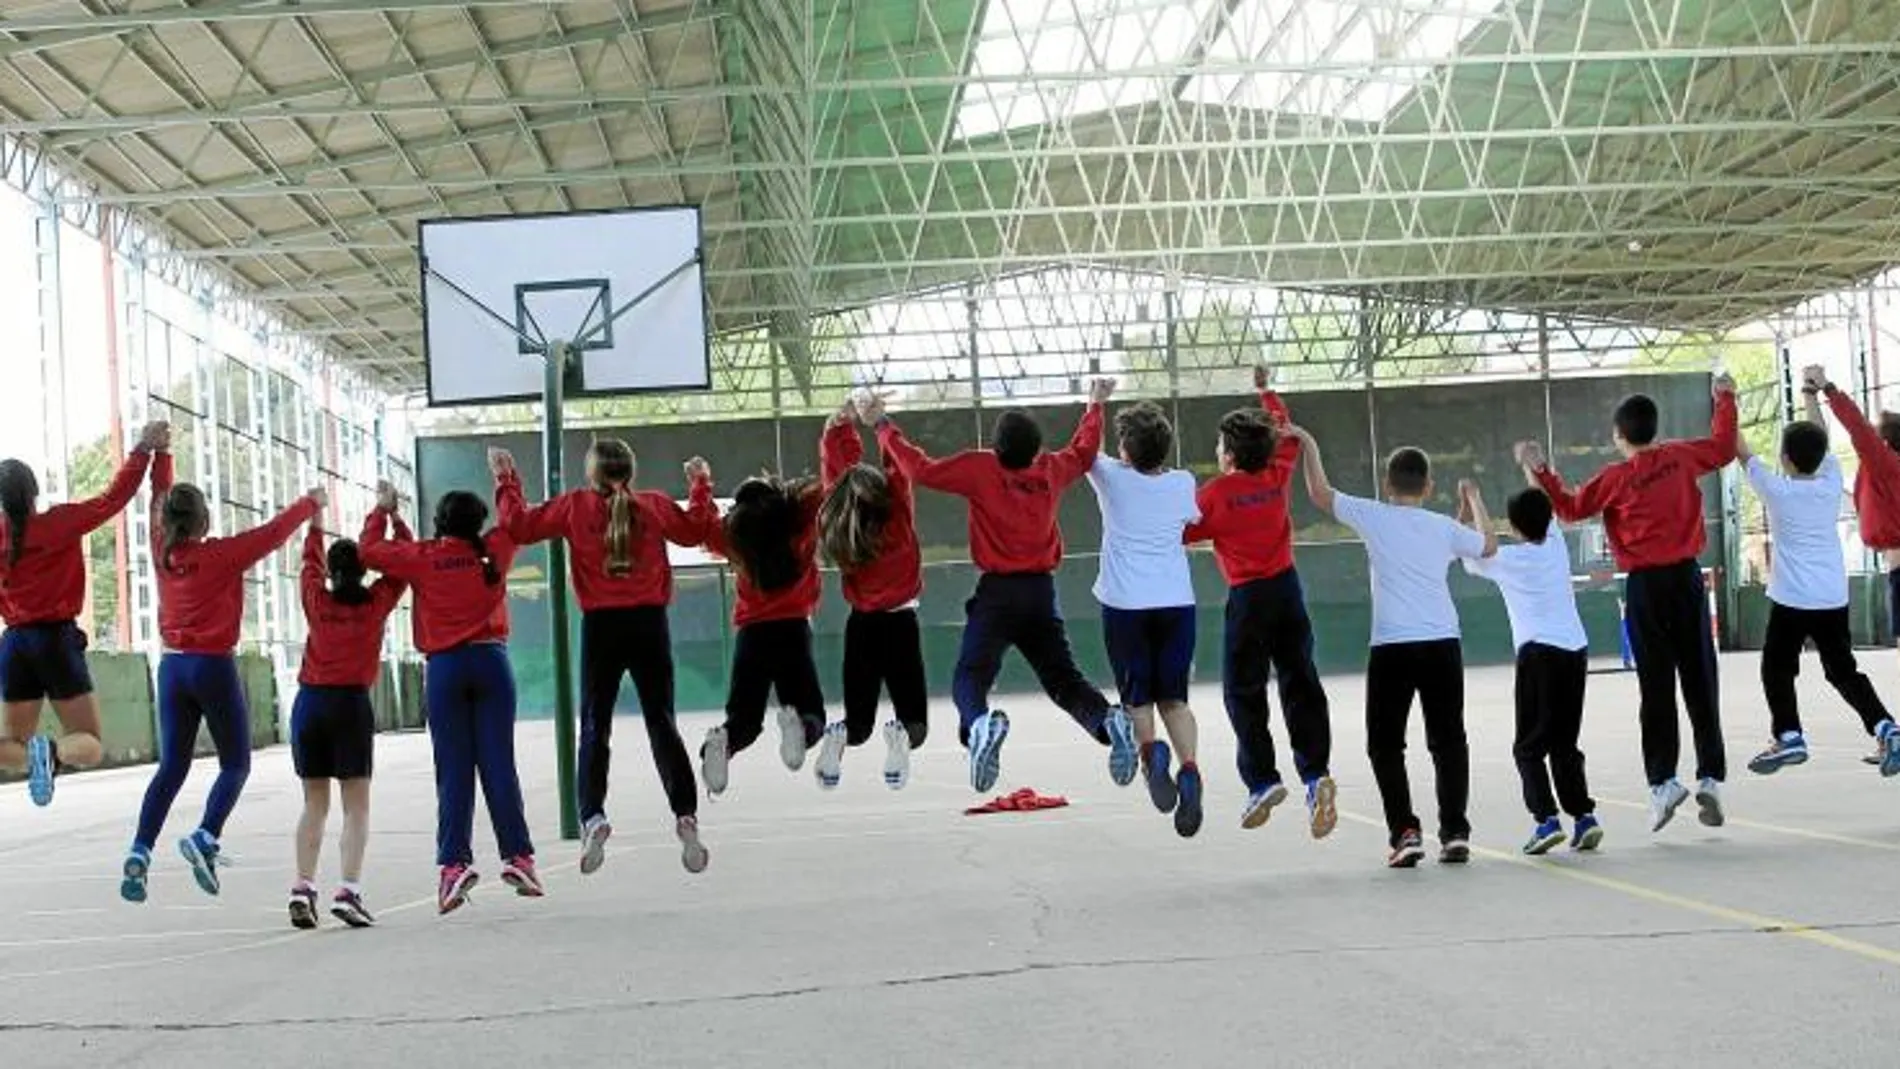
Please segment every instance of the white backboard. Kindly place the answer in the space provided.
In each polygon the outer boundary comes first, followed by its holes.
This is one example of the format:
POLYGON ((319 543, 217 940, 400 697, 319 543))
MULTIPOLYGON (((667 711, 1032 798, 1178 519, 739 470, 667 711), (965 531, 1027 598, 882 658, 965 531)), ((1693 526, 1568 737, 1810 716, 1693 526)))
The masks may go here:
POLYGON ((711 388, 710 347, 702 267, 699 208, 689 206, 564 214, 427 220, 420 224, 418 243, 423 275, 424 349, 430 405, 464 405, 539 399, 544 385, 544 363, 524 338, 571 341, 635 299, 642 298, 574 353, 580 393, 593 395, 711 388))

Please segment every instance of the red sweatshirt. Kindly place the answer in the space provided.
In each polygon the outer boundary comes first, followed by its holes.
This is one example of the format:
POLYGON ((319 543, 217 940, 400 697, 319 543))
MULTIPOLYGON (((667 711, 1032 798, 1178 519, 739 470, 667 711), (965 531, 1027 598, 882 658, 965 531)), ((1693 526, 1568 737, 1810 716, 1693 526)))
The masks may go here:
MULTIPOLYGON (((921 553, 915 523, 915 501, 910 481, 887 451, 882 466, 891 493, 891 513, 885 525, 876 557, 864 566, 842 573, 842 588, 846 600, 854 609, 864 612, 880 612, 899 608, 918 600, 922 592, 921 553)), ((862 461, 863 448, 858 429, 847 422, 828 425, 821 439, 821 469, 825 491, 828 495, 847 469, 862 461)))
POLYGON ((157 566, 160 634, 165 650, 178 653, 228 656, 234 652, 240 637, 244 598, 244 574, 288 541, 298 527, 315 518, 321 511, 316 501, 304 496, 265 524, 231 537, 188 540, 171 546, 167 560, 161 517, 164 500, 174 482, 174 461, 169 453, 158 453, 151 467, 152 509, 152 547, 157 566))
MULTIPOLYGON (((1292 530, 1287 492, 1300 452, 1299 439, 1283 434, 1278 439, 1267 466, 1256 472, 1235 471, 1222 474, 1202 486, 1196 497, 1202 520, 1187 527, 1183 540, 1190 544, 1211 539, 1218 564, 1230 587, 1279 575, 1293 567, 1292 530)), ((1261 404, 1279 423, 1287 422, 1290 414, 1276 393, 1269 390, 1261 393, 1261 404)))
MULTIPOLYGON (((802 566, 798 579, 785 587, 769 592, 758 589, 735 560, 736 594, 733 615, 735 628, 754 623, 791 619, 809 619, 817 609, 821 593, 820 579, 816 558, 816 517, 823 498, 818 485, 812 484, 800 502, 799 528, 794 541, 794 553, 802 566)), ((706 550, 729 560, 734 558, 722 522, 716 515, 704 526, 706 550)))
MULTIPOLYGON (((337 601, 326 588, 327 564, 322 530, 313 523, 305 536, 300 583, 302 604, 308 627, 298 682, 307 686, 368 687, 374 684, 380 672, 382 643, 386 621, 406 590, 406 583, 386 576, 369 585, 369 601, 351 606, 337 601)), ((392 526, 396 542, 412 542, 413 534, 401 518, 378 509, 369 512, 360 542, 368 540, 372 527, 380 534, 386 524, 392 526)))
POLYGON ((1601 514, 1615 561, 1622 571, 1671 565, 1696 558, 1706 542, 1699 478, 1728 464, 1736 457, 1737 409, 1732 393, 1717 397, 1710 438, 1666 442, 1609 465, 1572 493, 1554 470, 1548 467, 1536 473, 1537 481, 1549 495, 1559 520, 1575 523, 1601 514))
POLYGON ((136 451, 129 455, 104 493, 89 500, 54 506, 28 520, 25 540, 18 562, 10 566, 11 527, 0 533, 0 567, 6 574, 0 583, 0 618, 9 627, 75 621, 83 610, 87 578, 84 560, 85 538, 125 509, 136 495, 152 461, 149 452, 136 451))
POLYGON ((365 565, 391 579, 406 582, 416 591, 412 608, 414 644, 425 656, 445 652, 473 643, 505 643, 510 629, 506 605, 506 578, 517 548, 505 530, 496 527, 482 538, 499 579, 488 583, 481 561, 468 541, 438 538, 425 541, 391 542, 377 526, 365 529, 360 548, 365 565))
POLYGON ((526 505, 517 472, 497 479, 496 495, 500 522, 516 545, 529 545, 564 537, 571 552, 570 582, 581 611, 670 605, 673 594, 672 572, 665 543, 696 547, 704 542, 706 526, 718 518, 711 485, 708 480, 696 480, 689 491, 689 508, 683 509, 666 494, 656 491, 627 491, 632 498, 634 527, 628 573, 618 577, 608 574, 606 534, 611 512, 611 497, 593 488, 574 490, 532 509, 526 505))
POLYGON ((1863 545, 1878 550, 1900 548, 1900 456, 1890 447, 1851 399, 1837 390, 1830 389, 1827 394, 1829 407, 1848 432, 1860 462, 1854 481, 1853 493, 1863 545))
POLYGON ((1058 451, 1041 453, 1025 470, 1006 470, 991 450, 967 450, 940 460, 930 458, 887 419, 877 429, 882 450, 917 485, 967 498, 969 505, 969 536, 973 561, 981 571, 989 574, 1053 573, 1060 561, 1064 547, 1058 523, 1058 506, 1062 493, 1089 470, 1102 445, 1103 406, 1090 404, 1068 445, 1058 451))

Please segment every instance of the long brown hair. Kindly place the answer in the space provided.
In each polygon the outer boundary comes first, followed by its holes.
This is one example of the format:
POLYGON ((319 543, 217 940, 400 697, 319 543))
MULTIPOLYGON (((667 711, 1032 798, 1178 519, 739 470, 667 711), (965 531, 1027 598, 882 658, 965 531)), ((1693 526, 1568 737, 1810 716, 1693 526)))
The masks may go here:
POLYGON ((439 500, 434 519, 435 534, 438 539, 458 540, 467 544, 481 564, 485 583, 490 586, 498 584, 503 578, 483 535, 483 529, 488 517, 488 507, 479 497, 467 491, 450 491, 439 500))
POLYGON ((804 566, 797 552, 804 495, 811 490, 810 480, 782 480, 774 475, 747 478, 735 491, 734 504, 723 519, 727 541, 732 548, 734 565, 759 589, 766 592, 780 591, 798 582, 804 566))
POLYGON ((631 570, 635 544, 639 531, 639 521, 630 485, 635 472, 635 456, 630 446, 622 439, 598 439, 592 445, 588 458, 590 478, 594 489, 608 500, 609 515, 605 538, 607 552, 605 566, 608 575, 614 577, 626 576, 631 570))
POLYGON ((821 542, 826 556, 842 570, 849 571, 862 567, 875 559, 881 550, 883 534, 892 512, 892 497, 888 479, 880 469, 864 464, 857 464, 846 470, 822 503, 818 518, 821 542))
POLYGON ((28 465, 16 459, 0 460, 0 510, 6 519, 8 542, 8 566, 17 565, 24 547, 29 523, 33 515, 38 489, 36 476, 28 465))
POLYGON ((210 516, 206 497, 201 489, 192 484, 180 482, 173 486, 166 496, 160 510, 160 567, 168 571, 172 569, 172 554, 176 547, 185 542, 202 537, 208 532, 210 516))

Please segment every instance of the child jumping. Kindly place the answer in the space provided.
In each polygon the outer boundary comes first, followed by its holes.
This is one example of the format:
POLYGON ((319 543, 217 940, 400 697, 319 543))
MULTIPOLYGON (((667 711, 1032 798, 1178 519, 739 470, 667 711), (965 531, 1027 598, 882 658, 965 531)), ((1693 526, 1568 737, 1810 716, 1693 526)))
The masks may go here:
POLYGON ((816 558, 816 519, 823 496, 814 479, 747 478, 736 490, 732 507, 723 519, 714 518, 703 526, 706 549, 732 562, 737 578, 733 618, 736 634, 724 723, 710 730, 701 747, 702 772, 709 794, 719 796, 728 788, 731 758, 753 744, 762 733, 769 698, 777 694, 781 761, 793 772, 802 768, 808 751, 823 738, 828 718, 815 664, 810 619, 818 606, 821 590, 816 558))
MULTIPOLYGON (((1553 525, 1550 499, 1541 489, 1530 488, 1513 495, 1506 504, 1510 528, 1520 541, 1499 547, 1494 557, 1463 560, 1466 571, 1496 583, 1504 598, 1516 649, 1514 757, 1522 785, 1524 801, 1536 824, 1522 851, 1530 855, 1543 855, 1565 840, 1558 805, 1574 819, 1571 849, 1590 852, 1600 845, 1603 835, 1587 785, 1584 756, 1578 747, 1588 670, 1588 642, 1575 601, 1569 554, 1560 530, 1553 525)), ((1477 486, 1461 483, 1461 517, 1477 529, 1485 510, 1477 486)))
MULTIPOLYGON (((331 781, 338 782, 345 821, 340 838, 341 883, 331 902, 331 914, 352 928, 371 927, 375 920, 363 901, 361 874, 368 836, 370 792, 376 724, 370 689, 379 677, 386 622, 407 589, 403 582, 386 576, 367 586, 358 543, 339 538, 325 550, 321 526, 312 521, 304 542, 300 585, 307 632, 290 726, 293 767, 303 786, 303 808, 296 834, 297 879, 290 893, 288 909, 293 927, 310 930, 318 926, 316 875, 331 798, 331 781)), ((378 487, 377 507, 366 517, 364 539, 391 531, 396 542, 413 542, 413 535, 399 514, 395 489, 385 482, 378 487)))
POLYGON ((1183 837, 1195 836, 1203 822, 1203 784, 1198 765, 1197 726, 1187 700, 1196 638, 1194 593, 1183 537, 1188 526, 1200 519, 1192 473, 1167 467, 1175 448, 1174 429, 1159 406, 1145 401, 1125 407, 1115 415, 1120 459, 1098 453, 1087 475, 1101 511, 1103 532, 1095 596, 1100 603, 1104 640, 1124 708, 1132 720, 1152 801, 1162 813, 1173 813, 1176 832, 1183 837), (1177 785, 1168 744, 1157 739, 1157 712, 1182 763, 1177 785))
POLYGON ((1750 771, 1764 776, 1809 759, 1794 687, 1803 648, 1810 639, 1817 649, 1826 679, 1856 713, 1882 753, 1882 775, 1900 774, 1900 745, 1895 726, 1872 683, 1858 667, 1852 649, 1847 575, 1837 524, 1845 483, 1838 461, 1831 452, 1817 397, 1824 386, 1824 374, 1813 366, 1805 372, 1807 420, 1792 423, 1783 431, 1779 471, 1771 470, 1738 433, 1735 447, 1750 483, 1765 504, 1773 553, 1767 593, 1770 606, 1760 665, 1762 685, 1771 716, 1772 745, 1749 762, 1750 771))
MULTIPOLYGON (((486 530, 489 512, 483 500, 469 491, 450 491, 437 502, 431 539, 405 543, 388 541, 378 525, 365 529, 361 552, 365 565, 413 587, 414 645, 425 657, 424 699, 435 770, 437 801, 436 860, 439 867, 438 912, 444 916, 463 906, 480 876, 473 867, 472 835, 476 787, 478 779, 503 863, 501 878, 522 897, 541 897, 545 891, 536 867, 515 758, 516 686, 506 647, 509 630, 505 578, 517 548, 502 528, 486 530)), ((507 454, 491 449, 489 463, 498 485, 507 478, 512 466, 507 454)))
POLYGON ((1694 736, 1697 762, 1699 821, 1713 828, 1725 820, 1719 785, 1726 779, 1726 751, 1721 733, 1717 668, 1705 582, 1697 558, 1707 541, 1699 479, 1734 460, 1737 420, 1733 382, 1725 374, 1713 380, 1714 414, 1709 438, 1658 442, 1658 409, 1652 398, 1636 393, 1620 403, 1613 414, 1613 440, 1622 457, 1572 492, 1549 464, 1540 442, 1519 443, 1518 459, 1532 482, 1549 494, 1556 516, 1570 524, 1600 515, 1617 567, 1625 573, 1626 619, 1639 678, 1642 745, 1650 793, 1651 832, 1663 829, 1690 795, 1676 776, 1681 744, 1675 694, 1678 677, 1694 736))
POLYGON ((666 545, 702 545, 707 524, 716 515, 709 470, 698 457, 686 464, 690 508, 683 509, 664 492, 633 489, 638 460, 625 441, 606 439, 595 441, 587 458, 588 484, 533 509, 526 506, 518 474, 510 457, 497 487, 499 520, 517 546, 564 538, 573 555, 569 578, 581 611, 581 717, 575 789, 583 828, 579 872, 590 875, 600 868, 612 829, 604 810, 609 781, 613 719, 623 676, 632 675, 655 766, 672 812, 685 868, 695 874, 710 862, 696 823, 698 788, 690 757, 674 718, 675 682, 668 613, 674 584, 666 545))
POLYGON ((1315 840, 1327 837, 1337 824, 1336 789, 1329 770, 1331 742, 1329 704, 1313 659, 1313 631, 1293 557, 1293 536, 1287 490, 1300 454, 1299 439, 1285 430, 1290 421, 1284 402, 1269 387, 1266 368, 1255 370, 1262 408, 1231 411, 1219 423, 1218 460, 1222 474, 1202 486, 1196 498, 1202 520, 1186 529, 1187 542, 1212 541, 1215 558, 1229 586, 1222 653, 1223 698, 1237 741, 1239 774, 1249 793, 1240 824, 1246 830, 1263 826, 1288 794, 1277 766, 1267 690, 1270 671, 1276 677, 1296 772, 1304 785, 1310 832, 1315 840))
POLYGON ((235 658, 243 616, 245 587, 242 575, 286 543, 299 526, 316 518, 328 500, 326 490, 315 488, 264 525, 228 538, 209 538, 210 512, 204 493, 194 485, 174 482, 173 457, 161 450, 151 466, 152 511, 151 528, 163 651, 157 677, 158 763, 143 800, 132 845, 122 867, 121 896, 129 902, 145 902, 152 850, 172 805, 189 772, 201 723, 208 727, 217 752, 219 773, 210 791, 200 826, 178 843, 200 889, 213 896, 220 893, 221 834, 249 775, 251 756, 250 717, 235 658))
POLYGON ((960 718, 959 737, 969 752, 971 786, 978 792, 989 792, 1000 776, 1000 753, 1010 726, 1005 712, 989 709, 988 700, 1005 651, 1014 646, 1029 663, 1048 696, 1096 740, 1109 748, 1109 770, 1114 783, 1125 786, 1135 778, 1139 753, 1129 716, 1111 704, 1076 668, 1057 601, 1053 574, 1064 552, 1057 511, 1062 493, 1088 471, 1101 447, 1104 403, 1113 393, 1113 379, 1092 381, 1088 406, 1068 446, 1051 454, 1043 452, 1041 428, 1027 412, 1013 408, 997 417, 989 450, 967 450, 943 459, 931 459, 885 416, 881 401, 873 400, 867 418, 877 426, 880 447, 915 484, 965 498, 969 503, 969 536, 972 559, 981 573, 970 601, 952 687, 960 718))
POLYGON ((1367 669, 1366 717, 1368 754, 1381 795, 1390 844, 1388 867, 1411 868, 1424 857, 1420 820, 1413 811, 1405 757, 1407 723, 1415 696, 1421 709, 1427 746, 1434 764, 1442 864, 1463 864, 1469 860, 1469 754, 1464 722, 1464 693, 1460 626, 1446 572, 1455 559, 1475 560, 1492 555, 1497 547, 1480 501, 1473 501, 1477 531, 1423 507, 1433 490, 1429 457, 1414 446, 1397 449, 1387 459, 1383 503, 1334 491, 1327 478, 1317 444, 1304 429, 1289 425, 1288 432, 1299 438, 1308 493, 1315 506, 1355 531, 1365 543, 1372 580, 1372 624, 1367 669))
POLYGON ((31 468, 17 460, 0 461, 0 513, 4 513, 4 549, 0 551, 0 618, 6 626, 0 637, 0 696, 6 705, 4 737, 0 737, 0 768, 27 772, 29 795, 37 806, 48 806, 53 798, 56 769, 93 767, 103 759, 99 709, 85 655, 88 640, 77 621, 86 599, 85 545, 88 535, 124 511, 144 483, 153 453, 169 446, 169 425, 157 422, 147 426, 103 495, 37 512, 38 482, 31 468), (62 731, 56 742, 38 734, 43 704, 51 701, 62 731))
POLYGON ((843 662, 845 721, 827 728, 815 769, 822 785, 834 788, 840 780, 843 751, 867 743, 873 732, 881 692, 888 691, 894 716, 882 728, 887 753, 882 773, 888 788, 901 789, 908 782, 911 751, 924 743, 928 730, 928 702, 918 609, 923 584, 912 485, 887 452, 880 467, 865 464, 855 404, 849 403, 827 422, 821 443, 821 468, 825 494, 817 522, 824 554, 840 569, 844 597, 852 609, 846 624, 843 662))

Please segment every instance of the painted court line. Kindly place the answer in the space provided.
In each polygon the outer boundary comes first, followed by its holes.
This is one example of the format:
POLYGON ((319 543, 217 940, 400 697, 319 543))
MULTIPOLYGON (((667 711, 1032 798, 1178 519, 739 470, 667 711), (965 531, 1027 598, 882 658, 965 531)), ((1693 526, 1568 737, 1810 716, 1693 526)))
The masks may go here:
MULTIPOLYGON (((1726 825, 1841 845, 1854 846, 1888 852, 1900 853, 1900 844, 1784 825, 1766 823, 1727 815, 1726 825)), ((1605 801, 1599 800, 1598 804, 1646 812, 1648 807, 1643 804, 1614 800, 1605 801)))
MULTIPOLYGON (((1900 952, 1838 935, 1801 922, 1754 913, 1616 878, 1585 871, 1575 866, 1527 858, 1522 855, 1474 845, 1472 849, 1475 855, 1521 868, 1617 892, 1626 896, 1698 914, 1737 925, 1759 934, 1786 936, 1890 965, 1900 965, 1900 952)), ((1340 818, 1385 831, 1384 821, 1341 811, 1340 818)))

